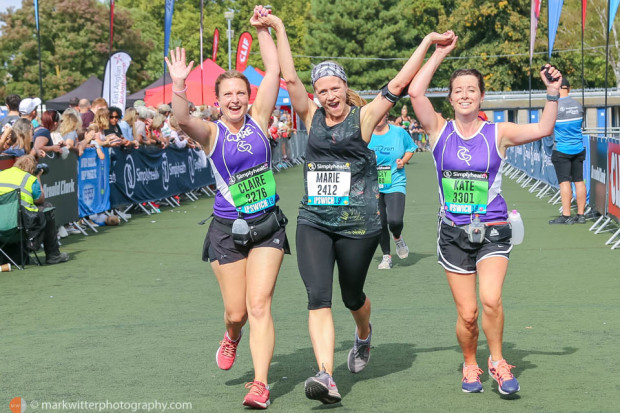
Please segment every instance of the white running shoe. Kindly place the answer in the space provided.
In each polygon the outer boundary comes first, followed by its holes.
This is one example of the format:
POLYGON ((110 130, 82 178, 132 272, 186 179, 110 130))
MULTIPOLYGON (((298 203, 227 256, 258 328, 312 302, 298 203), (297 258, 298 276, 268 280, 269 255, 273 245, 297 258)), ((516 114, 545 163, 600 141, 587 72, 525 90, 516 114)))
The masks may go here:
POLYGON ((63 225, 62 225, 58 227, 58 232, 57 230, 58 235, 60 238, 64 238, 68 236, 69 235, 67 231, 63 225))
POLYGON ((378 266, 378 269, 391 269, 392 267, 392 259, 390 255, 383 255, 383 258, 381 262, 378 266))
POLYGON ((404 259, 408 257, 409 253, 409 249, 407 245, 402 236, 398 239, 394 239, 396 246, 396 252, 397 254, 400 259, 404 259))

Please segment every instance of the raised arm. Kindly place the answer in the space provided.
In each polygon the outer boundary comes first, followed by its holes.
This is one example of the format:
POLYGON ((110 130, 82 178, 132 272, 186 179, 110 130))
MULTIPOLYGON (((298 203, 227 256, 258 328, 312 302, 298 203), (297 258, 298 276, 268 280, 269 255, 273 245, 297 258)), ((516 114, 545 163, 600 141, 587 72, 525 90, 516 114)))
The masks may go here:
POLYGON ((444 44, 438 45, 435 51, 416 75, 410 85, 408 90, 413 108, 421 127, 425 130, 428 135, 431 146, 433 145, 445 123, 445 119, 438 113, 436 113, 430 101, 425 95, 434 74, 446 56, 455 48, 458 39, 455 35, 448 44, 444 44))
POLYGON ((172 81, 172 110, 182 130, 184 131, 191 137, 202 144, 206 149, 210 153, 215 128, 213 124, 205 122, 189 115, 189 106, 186 92, 187 88, 185 81, 193 67, 194 63, 193 61, 186 65, 186 53, 184 48, 177 48, 170 51, 170 60, 167 56, 165 59, 172 81))
MULTIPOLYGON (((558 109, 558 101, 547 99, 539 123, 517 124, 510 122, 503 122, 498 124, 498 131, 500 148, 500 152, 503 156, 507 147, 520 145, 531 142, 552 134, 557 117, 558 109)), ((552 77, 558 79, 552 82, 547 79, 543 70, 540 73, 541 78, 546 87, 547 92, 547 96, 559 98, 559 93, 562 80, 562 74, 554 67, 547 64, 545 67, 549 69, 549 73, 552 77)))
POLYGON ((265 69, 265 75, 258 89, 255 101, 250 110, 250 115, 258 121, 264 133, 268 134, 269 121, 276 102, 279 90, 279 81, 280 69, 276 47, 267 26, 263 25, 259 20, 259 16, 267 16, 270 11, 261 6, 256 6, 250 22, 256 29, 258 38, 261 56, 265 69))
MULTIPOLYGON (((398 97, 405 90, 421 67, 425 56, 428 50, 432 44, 444 45, 449 43, 456 37, 451 30, 442 34, 435 33, 431 33, 424 37, 421 43, 396 76, 387 84, 387 92, 398 97)), ((379 121, 392 107, 394 103, 386 97, 385 91, 380 94, 370 103, 363 108, 361 114, 362 134, 362 138, 368 142, 376 125, 379 121)))
POLYGON ((283 77, 286 83, 293 107, 303 121, 307 129, 309 130, 312 118, 318 106, 308 96, 305 88, 298 76, 295 68, 290 46, 284 25, 281 19, 271 14, 260 18, 265 25, 274 29, 277 37, 277 50, 280 68, 283 77))

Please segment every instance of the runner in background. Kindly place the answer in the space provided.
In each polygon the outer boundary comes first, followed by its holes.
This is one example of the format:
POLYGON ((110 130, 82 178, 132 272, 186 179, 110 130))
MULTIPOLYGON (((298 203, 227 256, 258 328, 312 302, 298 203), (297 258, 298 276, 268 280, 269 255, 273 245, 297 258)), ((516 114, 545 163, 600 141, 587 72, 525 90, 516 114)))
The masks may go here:
POLYGON ((266 71, 253 104, 249 110, 250 82, 239 71, 226 71, 216 79, 215 90, 222 116, 217 122, 209 122, 189 115, 185 81, 195 62, 186 63, 185 49, 172 50, 166 61, 173 84, 172 110, 182 130, 202 145, 209 158, 216 179, 217 189, 212 221, 204 243, 203 260, 209 261, 219 283, 225 309, 224 317, 226 332, 216 353, 216 361, 219 369, 228 370, 233 366, 246 319, 250 325, 250 347, 254 369, 254 379, 245 386, 250 389, 243 402, 245 406, 263 409, 269 405, 268 371, 274 351, 275 337, 271 306, 276 280, 284 253, 289 251, 285 230, 286 219, 275 204, 278 198, 271 166, 272 153, 268 137, 268 126, 279 88, 279 68, 275 44, 267 28, 258 21, 259 14, 268 12, 261 6, 256 6, 250 22, 257 30, 261 55, 266 71))
POLYGON ((559 92, 562 76, 558 70, 546 64, 551 81, 545 77, 545 72, 541 71, 541 77, 547 89, 547 100, 539 123, 517 125, 511 122, 492 123, 483 121, 478 115, 485 91, 482 74, 474 69, 459 69, 452 74, 448 88, 448 99, 454 110, 454 120, 448 122, 441 114, 436 113, 425 93, 434 74, 445 57, 456 47, 457 37, 448 45, 440 45, 415 77, 408 90, 416 116, 428 134, 436 167, 441 205, 438 224, 438 261, 444 268, 457 309, 456 335, 464 357, 462 384, 462 391, 475 393, 484 391, 479 377, 483 372, 478 366, 476 358, 479 331, 476 286, 477 278, 482 311, 482 325, 489 348, 488 370, 502 394, 513 394, 521 389, 502 353, 504 318, 502 302, 502 287, 506 275, 511 244, 512 230, 509 223, 506 203, 501 194, 501 168, 507 148, 538 140, 552 133, 558 109, 559 92))
POLYGON ((413 155, 417 147, 407 132, 402 128, 387 124, 387 113, 374 129, 368 148, 375 151, 377 159, 378 182, 380 192, 379 207, 382 229, 380 240, 380 244, 383 255, 382 261, 377 268, 382 269, 390 269, 392 265, 392 258, 390 252, 390 232, 392 233, 396 247, 396 253, 401 260, 409 256, 409 249, 401 234, 404 226, 403 221, 405 206, 407 180, 404 166, 413 155))
POLYGON ((354 343, 348 357, 348 369, 356 374, 366 367, 369 359, 372 328, 370 323, 371 305, 363 289, 368 269, 377 246, 381 230, 377 199, 379 195, 375 154, 367 146, 375 127, 392 107, 422 64, 426 52, 432 44, 440 42, 449 43, 453 36, 451 31, 442 35, 434 33, 425 37, 420 46, 401 70, 368 105, 348 87, 346 74, 341 66, 334 62, 321 62, 312 69, 311 76, 314 92, 322 107, 310 99, 296 72, 284 25, 279 18, 271 15, 260 20, 275 30, 278 43, 278 54, 283 77, 287 84, 293 107, 309 131, 304 168, 304 195, 299 213, 296 239, 298 266, 308 294, 309 330, 319 372, 305 381, 305 395, 326 404, 340 402, 341 396, 333 379, 335 334, 332 312, 333 269, 337 262, 342 301, 350 311, 356 323, 354 343))

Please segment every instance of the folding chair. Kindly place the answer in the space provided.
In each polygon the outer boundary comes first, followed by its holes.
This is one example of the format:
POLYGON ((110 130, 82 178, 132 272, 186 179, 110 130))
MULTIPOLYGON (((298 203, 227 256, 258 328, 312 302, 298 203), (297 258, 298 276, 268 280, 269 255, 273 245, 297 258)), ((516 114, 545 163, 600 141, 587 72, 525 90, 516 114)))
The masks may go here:
POLYGON ((22 222, 20 208, 20 202, 21 198, 19 188, 0 196, 0 252, 18 269, 23 270, 23 267, 17 264, 13 259, 5 250, 7 246, 13 244, 18 246, 19 251, 20 263, 25 255, 22 222))

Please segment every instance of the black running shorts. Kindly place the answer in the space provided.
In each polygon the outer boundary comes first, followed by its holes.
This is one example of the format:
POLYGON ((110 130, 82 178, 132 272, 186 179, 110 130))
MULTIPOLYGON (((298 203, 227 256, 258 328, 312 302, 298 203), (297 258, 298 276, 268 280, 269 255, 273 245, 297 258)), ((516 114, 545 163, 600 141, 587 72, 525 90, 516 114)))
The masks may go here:
POLYGON ((444 267, 447 271, 466 274, 475 273, 477 263, 487 258, 494 257, 504 257, 509 260, 509 255, 512 248, 511 240, 512 234, 512 230, 509 224, 497 225, 490 226, 486 228, 486 234, 484 242, 480 244, 470 242, 467 233, 461 228, 451 226, 439 220, 437 248, 438 258, 438 263, 444 267))
POLYGON ((269 247, 284 250, 285 254, 290 254, 290 249, 284 226, 280 227, 274 233, 257 243, 250 243, 245 246, 241 246, 234 243, 232 235, 221 230, 218 225, 214 225, 215 217, 211 223, 204 242, 202 257, 203 261, 218 261, 220 265, 231 263, 247 258, 250 250, 254 248, 269 247))

